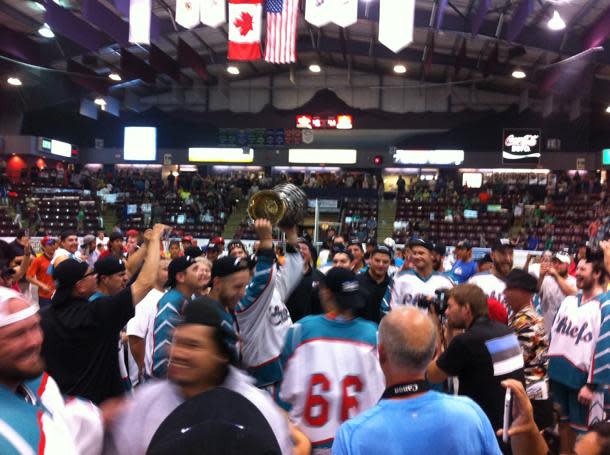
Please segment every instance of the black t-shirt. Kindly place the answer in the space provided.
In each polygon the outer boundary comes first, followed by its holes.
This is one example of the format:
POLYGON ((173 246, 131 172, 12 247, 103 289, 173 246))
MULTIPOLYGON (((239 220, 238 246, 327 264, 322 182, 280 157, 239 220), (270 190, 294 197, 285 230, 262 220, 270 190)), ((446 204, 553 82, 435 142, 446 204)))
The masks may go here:
POLYGON ((486 317, 479 317, 465 332, 453 338, 446 351, 441 354, 437 361, 437 366, 450 376, 457 376, 459 380, 459 394, 470 397, 480 406, 491 421, 492 427, 496 430, 502 427, 504 399, 506 389, 500 385, 502 380, 509 379, 514 379, 524 382, 523 359, 517 337, 510 328, 503 324, 490 320, 486 317), (497 371, 494 376, 494 364, 497 371))
POLYGON ((74 299, 58 307, 52 305, 41 311, 41 323, 44 334, 42 353, 47 365, 46 371, 54 378, 63 394, 79 396, 86 398, 97 404, 109 398, 121 395, 124 391, 121 380, 118 362, 118 349, 119 333, 134 314, 131 288, 128 287, 115 296, 99 298, 91 302, 84 299, 74 299))
POLYGON ((359 283, 360 289, 365 297, 365 307, 358 312, 359 316, 376 323, 379 323, 381 319, 381 313, 380 308, 381 302, 386 292, 389 281, 389 278, 387 274, 382 282, 378 283, 373 279, 368 271, 356 275, 359 283))
POLYGON ((309 269, 307 273, 304 274, 301 280, 286 302, 286 306, 289 310, 292 321, 296 322, 307 315, 311 314, 311 300, 313 292, 313 270, 309 269))

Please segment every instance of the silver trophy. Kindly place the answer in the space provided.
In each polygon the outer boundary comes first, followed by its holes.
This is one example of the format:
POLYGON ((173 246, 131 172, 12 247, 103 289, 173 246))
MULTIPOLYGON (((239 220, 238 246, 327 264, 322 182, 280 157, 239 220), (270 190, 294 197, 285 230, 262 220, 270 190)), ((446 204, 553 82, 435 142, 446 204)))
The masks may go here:
POLYGON ((273 225, 277 225, 281 227, 288 227, 296 225, 303 221, 307 213, 307 196, 301 189, 290 183, 285 183, 274 186, 271 190, 262 190, 254 194, 249 201, 247 210, 250 217, 254 220, 261 218, 268 219, 273 225))

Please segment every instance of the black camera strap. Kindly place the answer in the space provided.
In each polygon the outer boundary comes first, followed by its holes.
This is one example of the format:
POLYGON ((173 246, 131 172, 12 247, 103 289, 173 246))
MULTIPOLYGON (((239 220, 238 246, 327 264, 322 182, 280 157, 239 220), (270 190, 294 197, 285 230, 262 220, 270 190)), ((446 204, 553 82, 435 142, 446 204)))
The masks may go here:
POLYGON ((429 385, 427 381, 422 380, 409 383, 404 383, 395 385, 386 389, 382 395, 381 399, 401 398, 421 393, 426 392, 430 389, 429 385))

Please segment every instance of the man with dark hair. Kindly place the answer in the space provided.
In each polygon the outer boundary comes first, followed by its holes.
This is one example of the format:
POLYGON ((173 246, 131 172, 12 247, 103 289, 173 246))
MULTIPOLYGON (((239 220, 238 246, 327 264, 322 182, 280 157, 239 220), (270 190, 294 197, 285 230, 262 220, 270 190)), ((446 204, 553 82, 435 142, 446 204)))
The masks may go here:
POLYGON ((289 328, 280 358, 283 376, 277 395, 282 406, 289 411, 291 418, 307 436, 314 446, 313 454, 328 453, 337 429, 345 420, 373 406, 378 400, 383 390, 383 376, 376 356, 377 335, 376 324, 356 317, 356 313, 364 304, 355 275, 350 269, 334 267, 327 272, 321 285, 320 292, 325 314, 306 317, 289 328))
POLYGON ((547 369, 548 365, 547 353, 548 349, 548 338, 545 334, 543 319, 536 311, 533 306, 533 298, 537 289, 537 281, 535 277, 524 270, 516 268, 511 271, 506 278, 506 287, 504 293, 507 305, 511 308, 512 313, 508 319, 508 325, 517 335, 523 353, 524 363, 525 384, 527 393, 532 402, 536 423, 541 430, 554 425, 552 402, 549 397, 547 369))
POLYGON ((303 275, 300 282, 292 292, 290 296, 286 302, 286 306, 289 310, 292 321, 296 322, 311 313, 311 304, 314 291, 313 279, 316 272, 315 265, 315 250, 308 241, 303 238, 298 238, 298 246, 304 262, 303 275))
POLYGON ((69 258, 76 259, 76 254, 78 247, 78 237, 74 231, 65 231, 60 234, 59 241, 59 247, 55 251, 47 272, 51 275, 53 275, 54 268, 63 261, 69 258))
POLYGON ((610 384, 610 312, 609 295, 606 291, 606 279, 607 275, 602 251, 587 250, 585 257, 579 261, 576 271, 576 285, 579 290, 578 295, 566 297, 557 312, 551 330, 548 373, 550 381, 553 399, 561 408, 560 433, 562 453, 570 453, 574 446, 576 434, 584 432, 590 424, 601 417, 594 410, 603 408, 598 402, 602 393, 610 384))
POLYGON ((366 263, 364 258, 365 254, 363 249, 362 244, 358 239, 352 239, 349 244, 347 248, 351 253, 353 257, 352 266, 352 271, 357 274, 361 273, 366 271, 366 263))
POLYGON ((195 292, 206 284, 202 264, 196 261, 194 256, 181 256, 172 260, 168 267, 168 279, 164 286, 168 291, 159 299, 154 323, 154 344, 151 370, 154 377, 165 378, 167 373, 168 352, 167 348, 171 342, 172 333, 175 326, 175 320, 180 317, 195 292))
POLYGON ((125 259, 125 254, 123 241, 124 241, 122 233, 114 231, 110 234, 109 239, 107 246, 107 249, 103 251, 100 255, 100 259, 111 255, 118 259, 125 259))
POLYGON ((388 274, 388 270, 391 264, 392 258, 392 252, 390 248, 382 244, 377 246, 370 256, 368 268, 364 273, 358 274, 357 280, 365 295, 365 306, 358 314, 365 319, 378 323, 381 319, 382 314, 381 310, 382 302, 389 284, 392 279, 388 274))
POLYGON ((505 287, 504 279, 513 268, 513 247, 508 239, 502 238, 493 243, 491 250, 492 269, 488 272, 477 273, 468 280, 468 283, 474 284, 480 287, 488 297, 498 300, 505 304, 503 292, 505 287))
POLYGON ((66 394, 82 396, 96 403, 100 403, 106 399, 122 394, 124 390, 119 372, 117 349, 117 342, 120 331, 134 314, 134 305, 138 304, 153 286, 160 255, 160 242, 161 236, 166 227, 162 225, 155 225, 152 231, 146 233, 148 246, 146 260, 138 277, 132 284, 114 296, 102 297, 89 303, 88 298, 95 293, 97 287, 96 272, 86 264, 73 259, 66 259, 55 268, 53 276, 57 284, 57 289, 52 300, 52 304, 41 313, 41 323, 45 336, 42 353, 47 363, 48 370, 55 378, 62 392, 66 394))
POLYGON ((34 259, 27 271, 26 279, 38 288, 38 300, 40 307, 50 306, 52 295, 55 289, 55 284, 51 275, 47 273, 49 267, 54 253, 57 247, 57 242, 55 238, 45 236, 40 242, 42 254, 34 259))
POLYGON ((477 271, 477 264, 472 259, 472 247, 468 241, 459 241, 455 248, 454 255, 456 260, 451 270, 451 275, 453 279, 458 285, 468 281, 477 271))
POLYGON ((549 336, 555 316, 563 300, 569 295, 575 295, 577 292, 575 277, 568 274, 568 270, 571 263, 571 258, 569 254, 564 252, 559 252, 554 254, 550 264, 546 262, 540 264, 540 274, 538 282, 540 305, 544 319, 545 331, 549 336))
POLYGON ((243 242, 239 240, 232 240, 227 246, 227 251, 229 256, 233 257, 244 258, 248 256, 247 249, 243 242))
POLYGON ((468 398, 453 396, 430 390, 425 380, 425 372, 436 351, 438 334, 433 320, 425 313, 413 307, 409 306, 393 310, 382 321, 379 328, 379 361, 385 377, 386 389, 379 403, 373 408, 346 422, 339 428, 333 447, 333 455, 372 454, 446 454, 459 455, 482 454, 500 454, 497 440, 489 420, 478 405, 468 398))
POLYGON ((441 383, 451 376, 457 376, 459 380, 459 394, 472 398, 483 410, 491 422, 493 428, 500 428, 502 424, 505 391, 501 384, 504 379, 512 378, 524 382, 523 357, 517 337, 507 326, 489 319, 488 312, 487 297, 479 287, 471 284, 463 284, 452 289, 449 295, 446 313, 448 325, 454 329, 466 330, 452 339, 444 352, 427 368, 427 379, 432 383, 441 383))
POLYGON ((24 248, 29 242, 29 235, 25 229, 19 229, 16 233, 14 240, 8 244, 9 249, 14 261, 17 265, 21 263, 23 259, 24 253, 24 248))
MULTIPOLYGON (((160 381, 152 381, 137 389, 135 398, 111 426, 104 453, 111 455, 139 455, 145 453, 156 431, 167 416, 185 401, 204 392, 220 387, 234 391, 247 399, 262 413, 272 430, 283 455, 291 455, 293 447, 290 437, 287 420, 266 393, 256 388, 251 378, 235 367, 237 359, 232 348, 236 342, 235 333, 224 326, 220 305, 210 297, 200 297, 184 308, 183 317, 177 324, 169 350, 170 365, 168 369, 168 380, 160 381)), ((193 421, 191 425, 196 425, 198 421, 193 421)))

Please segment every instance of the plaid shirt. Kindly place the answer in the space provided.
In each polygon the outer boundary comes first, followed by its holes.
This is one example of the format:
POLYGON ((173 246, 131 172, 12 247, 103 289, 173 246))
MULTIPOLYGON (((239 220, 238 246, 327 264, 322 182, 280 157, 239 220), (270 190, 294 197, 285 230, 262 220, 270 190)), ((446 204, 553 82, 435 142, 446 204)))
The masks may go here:
POLYGON ((543 319, 536 312, 532 306, 528 305, 510 316, 508 322, 508 326, 513 329, 517 336, 523 352, 524 360, 524 370, 526 382, 526 387, 545 378, 547 374, 548 360, 547 353, 549 344, 545 333, 543 319))

